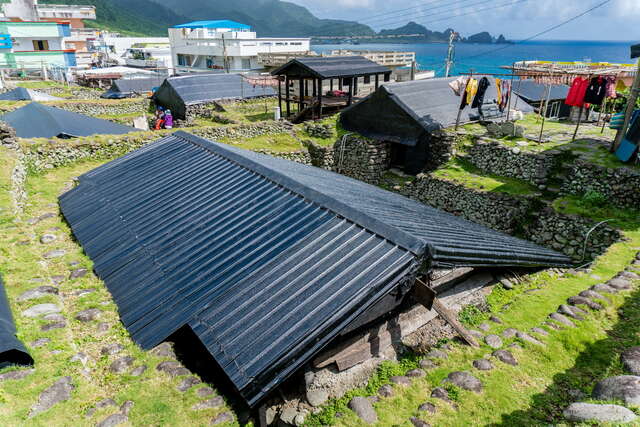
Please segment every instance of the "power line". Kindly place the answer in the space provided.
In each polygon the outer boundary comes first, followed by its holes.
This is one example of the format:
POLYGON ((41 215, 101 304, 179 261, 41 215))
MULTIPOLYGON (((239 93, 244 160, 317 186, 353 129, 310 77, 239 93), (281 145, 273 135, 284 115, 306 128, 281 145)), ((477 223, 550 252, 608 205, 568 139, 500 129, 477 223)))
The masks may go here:
POLYGON ((521 43, 529 41, 553 31, 586 15, 595 10, 611 2, 613 0, 605 0, 583 12, 568 19, 547 29, 540 32, 530 37, 518 41, 514 43, 505 45, 498 48, 486 51, 479 54, 468 56, 460 59, 471 59, 475 58, 507 49, 521 43))

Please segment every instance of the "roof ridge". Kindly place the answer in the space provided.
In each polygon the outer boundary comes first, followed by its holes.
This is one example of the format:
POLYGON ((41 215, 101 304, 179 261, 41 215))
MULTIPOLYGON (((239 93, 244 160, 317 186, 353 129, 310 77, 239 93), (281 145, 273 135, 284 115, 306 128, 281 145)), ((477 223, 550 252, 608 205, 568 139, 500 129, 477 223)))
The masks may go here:
POLYGON ((341 216, 371 231, 418 256, 422 256, 430 245, 424 241, 397 227, 385 223, 342 202, 331 196, 311 188, 280 172, 269 168, 227 148, 220 143, 208 140, 183 131, 177 131, 173 135, 222 156, 231 161, 305 198, 332 211, 341 216))

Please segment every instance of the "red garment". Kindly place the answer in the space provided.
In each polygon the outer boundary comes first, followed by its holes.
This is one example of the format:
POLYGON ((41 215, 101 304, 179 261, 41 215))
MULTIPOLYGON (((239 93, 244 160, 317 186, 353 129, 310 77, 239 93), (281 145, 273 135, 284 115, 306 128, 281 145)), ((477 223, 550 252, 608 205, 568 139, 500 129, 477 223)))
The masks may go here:
POLYGON ((582 77, 576 77, 573 82, 566 99, 565 104, 572 106, 580 107, 584 106, 584 99, 591 80, 580 78, 582 77))

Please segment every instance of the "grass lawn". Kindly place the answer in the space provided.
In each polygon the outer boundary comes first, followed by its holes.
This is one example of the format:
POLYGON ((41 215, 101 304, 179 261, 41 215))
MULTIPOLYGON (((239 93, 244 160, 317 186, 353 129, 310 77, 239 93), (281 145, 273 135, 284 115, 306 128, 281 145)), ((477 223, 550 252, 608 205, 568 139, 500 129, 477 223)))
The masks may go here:
POLYGON ((341 138, 349 132, 343 129, 339 121, 339 114, 334 115, 320 120, 306 123, 313 124, 319 124, 328 126, 328 128, 332 130, 330 136, 326 137, 322 137, 314 136, 305 130, 305 123, 299 124, 294 127, 296 133, 299 138, 303 140, 311 141, 320 146, 333 146, 337 140, 341 138))
POLYGON ((431 173, 433 177, 455 182, 468 188, 490 192, 501 192, 516 195, 525 195, 535 193, 537 190, 533 185, 521 180, 484 173, 469 162, 459 158, 455 158, 431 173))
POLYGON ((241 138, 237 139, 233 138, 222 138, 218 141, 220 142, 236 146, 242 148, 254 151, 259 150, 266 150, 274 152, 288 152, 299 151, 303 149, 302 144, 290 134, 286 133, 278 133, 264 135, 253 138, 241 138))

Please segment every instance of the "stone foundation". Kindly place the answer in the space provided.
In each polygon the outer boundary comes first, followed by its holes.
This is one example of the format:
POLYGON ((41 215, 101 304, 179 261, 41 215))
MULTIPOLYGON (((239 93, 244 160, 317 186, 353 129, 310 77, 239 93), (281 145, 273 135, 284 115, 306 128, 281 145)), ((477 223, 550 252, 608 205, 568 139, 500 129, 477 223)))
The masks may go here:
POLYGON ((350 135, 344 137, 337 141, 333 148, 334 170, 340 173, 365 182, 376 185, 380 183, 382 177, 389 167, 391 158, 391 147, 389 142, 381 142, 354 135, 350 135))

